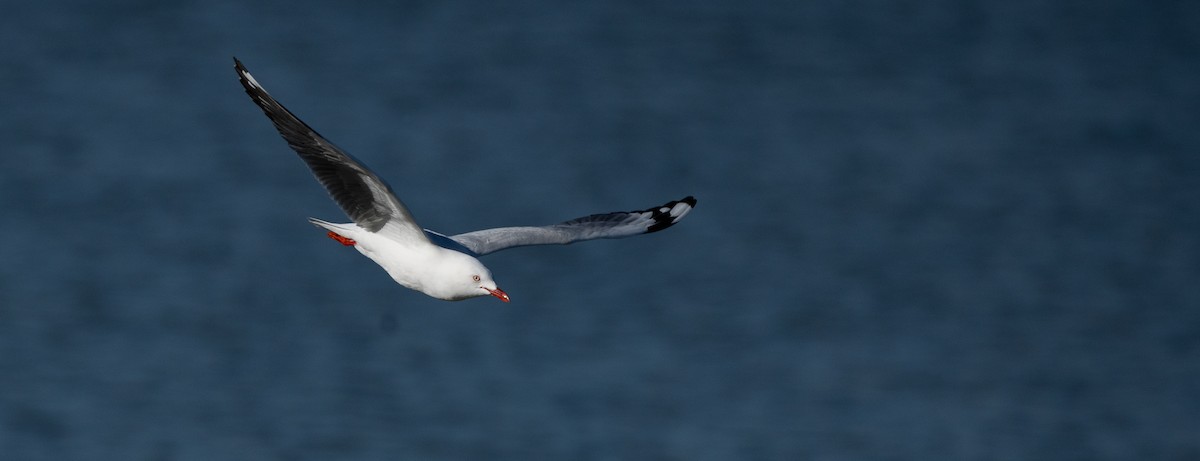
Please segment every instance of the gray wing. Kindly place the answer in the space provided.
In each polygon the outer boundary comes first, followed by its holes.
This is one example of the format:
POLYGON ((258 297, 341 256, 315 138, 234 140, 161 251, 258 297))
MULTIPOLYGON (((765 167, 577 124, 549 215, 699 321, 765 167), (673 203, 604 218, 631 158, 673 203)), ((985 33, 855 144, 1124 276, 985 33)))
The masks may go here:
POLYGON ((595 214, 548 226, 534 227, 510 227, 489 229, 449 236, 426 230, 427 234, 434 243, 446 248, 479 256, 509 248, 532 245, 567 244, 579 241, 603 238, 619 238, 655 232, 668 228, 682 219, 696 204, 696 198, 689 196, 683 199, 645 210, 595 214))
POLYGON ((251 75, 241 62, 234 57, 236 71, 246 92, 272 122, 280 134, 308 166, 336 203, 355 223, 371 232, 378 232, 390 221, 394 222, 407 234, 411 234, 421 239, 427 239, 403 203, 395 197, 389 186, 362 163, 327 140, 293 114, 271 96, 251 75))

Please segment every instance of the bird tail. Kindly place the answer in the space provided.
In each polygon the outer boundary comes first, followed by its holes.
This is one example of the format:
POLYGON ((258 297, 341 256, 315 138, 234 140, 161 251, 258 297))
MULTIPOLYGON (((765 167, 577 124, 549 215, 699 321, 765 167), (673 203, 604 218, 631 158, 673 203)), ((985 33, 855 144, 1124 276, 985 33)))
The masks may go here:
POLYGON ((308 218, 309 222, 316 226, 333 232, 340 233, 348 229, 354 228, 357 224, 351 223, 343 224, 333 223, 311 217, 308 218))

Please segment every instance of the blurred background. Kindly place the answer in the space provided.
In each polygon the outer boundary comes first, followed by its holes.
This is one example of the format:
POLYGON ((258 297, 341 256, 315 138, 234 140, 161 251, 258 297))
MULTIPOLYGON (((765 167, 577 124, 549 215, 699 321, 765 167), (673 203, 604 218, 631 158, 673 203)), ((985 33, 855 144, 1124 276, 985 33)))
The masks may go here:
POLYGON ((359 2, 114 1, 14 2, 0 19, 0 133, 5 141, 0 172, 0 451, 11 460, 416 459, 609 460, 956 459, 1200 459, 1200 156, 1200 2, 897 1, 359 2), (292 111, 387 178, 423 225, 446 234, 506 225, 547 224, 596 212, 647 208, 691 194, 700 200, 693 214, 669 231, 632 239, 506 251, 482 259, 514 301, 442 302, 400 287, 372 262, 326 238, 304 218, 345 219, 237 83, 230 58, 235 55, 292 111))

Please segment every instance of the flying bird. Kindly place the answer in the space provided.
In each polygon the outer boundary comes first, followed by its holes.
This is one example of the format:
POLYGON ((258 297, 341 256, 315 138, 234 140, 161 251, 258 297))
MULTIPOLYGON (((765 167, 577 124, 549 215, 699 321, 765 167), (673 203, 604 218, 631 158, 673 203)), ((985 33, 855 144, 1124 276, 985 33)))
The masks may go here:
POLYGON ((551 225, 495 228, 448 236, 418 226, 408 209, 394 194, 390 186, 364 164, 323 137, 274 99, 254 78, 240 61, 234 58, 236 71, 246 92, 263 111, 289 145, 307 165, 332 198, 353 222, 335 223, 309 217, 311 223, 327 231, 329 237, 344 245, 353 247, 380 266, 399 284, 438 299, 454 301, 489 295, 509 303, 509 295, 498 287, 490 272, 476 257, 510 248, 531 245, 567 244, 579 241, 604 238, 620 238, 660 231, 673 225, 689 213, 696 204, 696 199, 690 196, 645 210, 595 214, 551 225))

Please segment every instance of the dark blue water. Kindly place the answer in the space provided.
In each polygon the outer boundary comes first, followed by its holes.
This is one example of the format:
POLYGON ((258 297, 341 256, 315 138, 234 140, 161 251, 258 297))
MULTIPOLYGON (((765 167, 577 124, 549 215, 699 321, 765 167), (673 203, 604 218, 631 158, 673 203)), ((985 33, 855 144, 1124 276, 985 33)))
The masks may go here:
POLYGON ((205 2, 28 2, 6 6, 0 21, 0 211, 0 453, 12 460, 414 459, 613 460, 958 459, 1200 459, 1200 30, 1195 2, 892 2, 498 2, 493 5, 289 2, 205 2), (387 177, 423 225, 448 234, 492 226, 550 223, 595 212, 643 208, 694 193, 699 207, 675 229, 634 239, 507 251, 483 259, 514 301, 440 302, 396 285, 374 263, 324 237, 305 217, 341 220, 341 213, 242 91, 231 67, 235 54, 294 112, 387 177))

